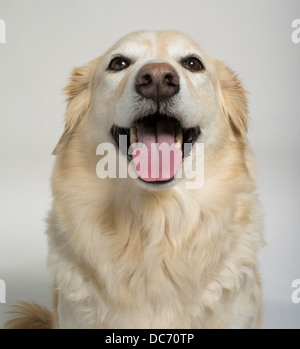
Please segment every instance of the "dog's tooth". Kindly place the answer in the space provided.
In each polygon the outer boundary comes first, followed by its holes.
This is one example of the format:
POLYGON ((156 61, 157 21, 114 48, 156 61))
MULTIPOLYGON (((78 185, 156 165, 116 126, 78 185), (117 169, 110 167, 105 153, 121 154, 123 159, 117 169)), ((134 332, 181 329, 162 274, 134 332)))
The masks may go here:
POLYGON ((175 146, 178 142, 179 146, 180 148, 183 142, 182 129, 181 127, 180 127, 176 127, 175 132, 175 146))
POLYGON ((135 127, 131 127, 133 128, 130 128, 130 144, 137 143, 137 131, 135 127))
POLYGON ((179 141, 178 140, 175 144, 174 142, 174 147, 181 149, 182 145, 183 144, 179 141))

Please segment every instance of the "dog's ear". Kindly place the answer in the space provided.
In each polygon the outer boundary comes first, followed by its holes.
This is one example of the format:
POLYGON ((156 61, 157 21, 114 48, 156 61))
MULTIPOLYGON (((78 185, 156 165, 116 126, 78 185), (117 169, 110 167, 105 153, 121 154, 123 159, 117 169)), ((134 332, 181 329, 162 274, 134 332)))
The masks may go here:
POLYGON ((233 133, 236 137, 240 138, 246 135, 247 131, 248 123, 248 119, 247 96, 246 98, 247 91, 243 87, 237 75, 223 63, 217 60, 215 64, 218 76, 220 87, 220 100, 222 111, 225 116, 228 120, 233 133))
POLYGON ((92 61, 85 66, 79 67, 74 68, 70 78, 69 84, 65 87, 64 91, 66 94, 67 107, 65 117, 65 125, 63 134, 60 138, 58 143, 52 153, 54 155, 59 154, 66 145, 68 141, 70 136, 74 131, 77 126, 87 113, 88 110, 91 103, 92 90, 92 86, 93 76, 99 59, 92 61))

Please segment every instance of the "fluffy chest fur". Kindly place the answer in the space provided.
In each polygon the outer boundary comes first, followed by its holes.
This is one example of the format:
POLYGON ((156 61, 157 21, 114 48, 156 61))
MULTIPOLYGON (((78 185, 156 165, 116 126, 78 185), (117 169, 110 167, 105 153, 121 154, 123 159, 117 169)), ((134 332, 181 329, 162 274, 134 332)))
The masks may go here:
POLYGON ((223 327, 225 322, 227 327, 247 327, 256 326, 257 312, 260 295, 255 253, 262 243, 260 235, 260 218, 255 195, 250 184, 243 185, 243 190, 232 190, 239 185, 236 180, 219 187, 215 195, 206 196, 210 182, 201 191, 190 191, 181 186, 170 192, 151 193, 117 181, 99 182, 99 179, 84 170, 76 172, 76 176, 60 172, 58 164, 59 176, 54 175, 55 189, 55 206, 49 218, 49 264, 59 295, 58 300, 59 327, 136 328, 200 328, 223 327), (86 178, 85 185, 78 179, 86 178))

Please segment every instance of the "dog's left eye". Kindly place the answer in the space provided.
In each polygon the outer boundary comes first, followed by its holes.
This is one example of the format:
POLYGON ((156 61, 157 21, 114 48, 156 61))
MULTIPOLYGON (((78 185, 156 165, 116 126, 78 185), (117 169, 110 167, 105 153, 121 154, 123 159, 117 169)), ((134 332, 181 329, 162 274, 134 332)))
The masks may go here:
POLYGON ((187 69, 191 71, 192 72, 198 72, 204 70, 204 67, 202 63, 198 58, 194 57, 187 57, 189 58, 184 58, 181 62, 182 66, 187 69))
POLYGON ((127 68, 131 64, 130 60, 123 57, 114 57, 110 62, 108 68, 108 70, 115 71, 120 71, 127 68))

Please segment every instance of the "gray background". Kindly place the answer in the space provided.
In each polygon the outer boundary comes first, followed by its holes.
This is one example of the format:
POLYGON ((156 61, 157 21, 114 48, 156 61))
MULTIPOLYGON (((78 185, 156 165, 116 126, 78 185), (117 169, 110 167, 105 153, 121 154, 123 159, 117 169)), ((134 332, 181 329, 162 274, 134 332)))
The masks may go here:
POLYGON ((292 42, 292 21, 300 16, 300 0, 293 0, 179 0, 113 0, 25 0, 0 0, 0 18, 5 20, 7 29, 7 44, 0 44, 0 165, 1 206, 0 243, 0 278, 6 281, 7 304, 0 304, 0 325, 4 318, 3 312, 18 299, 33 299, 49 306, 51 299, 51 282, 45 264, 47 249, 44 220, 51 203, 50 178, 53 159, 51 153, 62 131, 62 123, 65 106, 62 91, 72 67, 83 64, 100 55, 118 39, 128 32, 144 29, 176 29, 193 37, 212 55, 224 61, 239 74, 249 93, 249 100, 251 123, 249 136, 257 157, 258 169, 258 189, 265 209, 265 238, 268 245, 259 253, 260 267, 263 283, 265 315, 264 328, 300 328, 300 305, 291 302, 292 281, 300 278, 300 184, 300 167, 299 163, 300 141, 299 133, 300 113, 300 45, 292 42))

